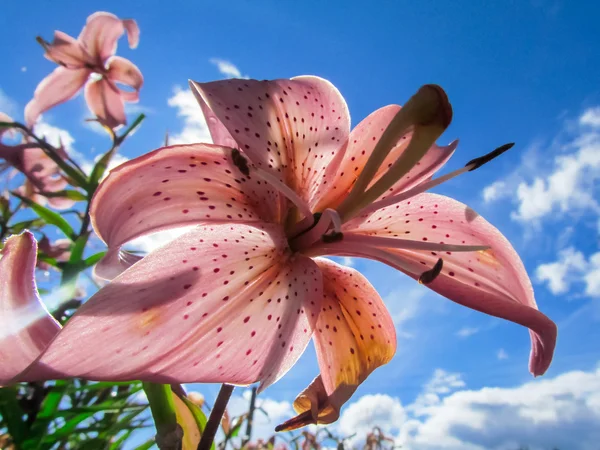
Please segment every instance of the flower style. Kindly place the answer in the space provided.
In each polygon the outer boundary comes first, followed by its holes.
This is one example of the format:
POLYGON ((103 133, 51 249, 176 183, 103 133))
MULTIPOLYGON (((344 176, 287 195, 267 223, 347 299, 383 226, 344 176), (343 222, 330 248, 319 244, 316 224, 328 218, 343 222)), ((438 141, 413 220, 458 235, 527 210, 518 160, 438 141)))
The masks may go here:
POLYGON ((109 248, 106 257, 97 267, 97 273, 115 278, 86 302, 29 368, 11 379, 28 381, 64 377, 81 377, 99 380, 143 380, 161 383, 186 382, 216 382, 245 385, 259 381, 262 390, 284 375, 314 338, 321 373, 293 404, 299 414, 279 429, 291 429, 311 423, 330 423, 338 418, 341 407, 372 371, 391 360, 396 348, 395 326, 380 296, 361 273, 318 256, 324 255, 361 256, 387 263, 457 303, 529 327, 532 341, 530 372, 541 376, 551 363, 556 337, 556 325, 538 311, 527 272, 515 251, 498 230, 463 204, 442 195, 424 193, 427 189, 480 166, 507 149, 509 145, 469 162, 463 169, 433 180, 432 176, 453 154, 457 143, 441 148, 434 143, 451 121, 452 110, 441 87, 424 85, 402 108, 393 104, 375 111, 351 131, 347 104, 332 84, 315 76, 273 81, 235 80, 191 84, 206 117, 215 143, 164 147, 117 167, 101 184, 90 206, 93 227, 109 248), (141 259, 122 251, 123 244, 150 232, 191 225, 195 228, 141 259))
MULTIPOLYGON (((12 145, 6 145, 0 140, 0 158, 5 160, 8 165, 23 173, 26 178, 25 183, 17 190, 20 194, 40 204, 48 203, 56 209, 65 209, 71 207, 74 201, 65 197, 45 197, 42 193, 52 193, 64 190, 70 184, 63 176, 59 166, 37 145, 26 137, 20 144, 12 145)), ((59 156, 66 159, 67 154, 62 145, 57 148, 59 156)), ((0 113, 0 121, 12 122, 12 119, 4 114, 0 113)), ((0 139, 2 138, 2 130, 0 130, 0 139)))
POLYGON ((25 107, 25 121, 30 128, 42 113, 53 107, 70 99, 85 85, 85 97, 89 108, 103 125, 113 128, 126 123, 124 102, 137 102, 143 82, 143 77, 140 71, 131 61, 115 55, 118 40, 126 31, 130 48, 136 48, 139 40, 139 29, 136 22, 131 19, 121 20, 112 14, 104 12, 97 12, 88 17, 86 24, 77 39, 59 31, 55 31, 52 44, 40 38, 38 40, 46 50, 45 57, 60 65, 37 86, 34 97, 25 107), (117 83, 128 86, 133 90, 122 90, 117 83))

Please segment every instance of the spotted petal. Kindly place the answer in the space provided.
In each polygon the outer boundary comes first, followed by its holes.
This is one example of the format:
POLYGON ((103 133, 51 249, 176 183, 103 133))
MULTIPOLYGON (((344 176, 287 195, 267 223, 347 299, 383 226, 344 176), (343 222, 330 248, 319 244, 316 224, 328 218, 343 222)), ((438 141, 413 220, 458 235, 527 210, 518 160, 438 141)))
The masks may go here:
MULTIPOLYGON (((336 208, 350 191, 356 181, 377 143, 390 122, 401 108, 397 105, 388 105, 373 112, 357 125, 351 132, 345 156, 335 175, 331 180, 326 191, 320 200, 316 210, 322 211, 327 208, 336 208)), ((440 147, 434 144, 417 164, 405 175, 394 184, 383 197, 404 191, 428 179, 447 162, 452 155, 457 145, 457 141, 445 147, 440 147)), ((412 136, 412 132, 408 132, 400 138, 383 162, 369 186, 373 185, 384 174, 406 149, 412 136)))
POLYGON ((251 80, 229 80, 206 83, 192 83, 193 88, 232 135, 241 150, 260 168, 272 171, 297 191, 310 206, 314 206, 323 187, 335 170, 341 159, 349 133, 350 120, 346 103, 337 89, 329 82, 320 78, 307 76, 286 80, 263 81, 251 80))
POLYGON ((286 239, 278 225, 259 228, 247 225, 207 225, 186 233, 165 247, 151 253, 89 299, 70 320, 41 358, 38 365, 21 378, 27 380, 72 377, 100 380, 142 380, 161 383, 208 382, 247 384, 260 381, 265 388, 284 374, 304 351, 319 312, 322 295, 322 282, 319 270, 311 259, 300 256, 288 258, 286 239))
POLYGON ((355 270, 324 259, 315 261, 322 273, 324 297, 317 323, 314 337, 321 374, 297 400, 294 405, 300 417, 291 420, 299 426, 303 426, 309 423, 328 424, 338 419, 341 408, 370 373, 378 367, 390 361, 396 351, 396 336, 394 324, 381 298, 365 277, 355 270))
POLYGON ((35 285, 34 274, 37 252, 37 244, 32 234, 27 231, 22 234, 8 238, 1 252, 0 265, 0 361, 0 385, 8 383, 16 376, 25 369, 39 356, 59 330, 60 326, 49 313, 40 299, 35 285))
POLYGON ((35 90, 34 97, 26 106, 24 115, 27 126, 32 127, 40 115, 51 108, 70 99, 79 91, 86 81, 90 73, 88 69, 84 68, 71 70, 63 67, 58 67, 39 84, 35 90))
POLYGON ((90 212, 93 227, 101 239, 107 243, 113 261, 118 260, 118 250, 120 246, 137 237, 150 233, 171 228, 210 222, 231 223, 239 222, 248 223, 279 222, 284 214, 275 208, 279 203, 277 193, 262 181, 245 178, 232 161, 231 150, 208 144, 196 144, 166 147, 129 161, 113 169, 97 190, 92 201, 90 212))
POLYGON ((383 249, 392 257, 379 259, 406 272, 416 280, 425 271, 432 268, 439 258, 443 258, 443 268, 441 273, 428 287, 453 301, 481 312, 506 319, 530 328, 532 347, 529 370, 535 375, 542 375, 551 363, 557 334, 556 325, 538 310, 529 278, 521 260, 506 238, 493 226, 465 205, 450 198, 433 194, 420 194, 407 201, 381 209, 369 216, 366 220, 356 219, 345 224, 346 230, 367 235, 385 237, 395 237, 425 242, 464 245, 485 245, 492 248, 475 252, 442 252, 393 249, 383 249))

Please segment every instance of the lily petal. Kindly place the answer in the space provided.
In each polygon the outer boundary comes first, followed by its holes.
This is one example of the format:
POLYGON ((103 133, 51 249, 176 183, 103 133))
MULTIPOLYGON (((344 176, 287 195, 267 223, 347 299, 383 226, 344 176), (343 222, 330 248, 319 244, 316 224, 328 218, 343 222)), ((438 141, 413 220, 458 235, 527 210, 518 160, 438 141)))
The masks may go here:
POLYGON ((532 343, 530 370, 533 375, 542 375, 550 365, 555 347, 557 332, 556 325, 538 310, 530 280, 521 259, 506 238, 493 226, 467 206, 450 198, 434 194, 420 194, 407 201, 381 209, 362 221, 351 221, 344 225, 353 232, 376 236, 399 237, 428 242, 464 245, 488 245, 491 249, 474 252, 437 252, 395 249, 386 249, 387 253, 404 263, 400 266, 391 260, 379 259, 403 271, 417 280, 423 272, 433 267, 439 258, 443 259, 443 270, 428 287, 455 302, 490 315, 506 319, 530 328, 532 343))
POLYGON ((110 13, 104 12, 96 12, 88 17, 86 24, 80 34, 78 39, 97 63, 101 65, 111 56, 116 52, 117 44, 118 39, 122 36, 125 31, 124 23, 116 16, 110 13))
MULTIPOLYGON (((322 196, 316 209, 320 211, 326 208, 335 208, 348 194, 362 171, 374 148, 391 121, 401 108, 397 105, 388 105, 373 112, 357 125, 351 132, 345 156, 335 175, 330 181, 327 192, 322 196)), ((457 141, 446 147, 432 146, 420 161, 406 175, 396 182, 382 198, 405 190, 428 179, 448 161, 457 146, 457 141)), ((383 162, 373 179, 370 185, 374 184, 392 165, 406 149, 413 133, 409 132, 400 138, 383 162)))
POLYGON ((20 235, 8 237, 0 254, 0 361, 0 385, 6 384, 30 365, 42 352, 60 329, 60 325, 49 313, 39 297, 34 279, 34 275, 37 253, 37 244, 31 232, 26 231, 20 235))
POLYGON ((350 121, 347 105, 338 90, 329 82, 321 78, 305 76, 287 80, 264 81, 235 79, 208 83, 192 83, 198 94, 233 136, 239 147, 258 168, 273 171, 297 192, 310 206, 314 206, 323 187, 336 169, 341 159, 349 133, 350 121))
POLYGON ((200 106, 207 125, 212 139, 212 143, 223 146, 233 148, 239 148, 238 144, 234 139, 229 131, 212 110, 206 103, 199 91, 196 87, 196 83, 192 81, 189 81, 190 88, 200 106))
POLYGON ((77 69, 82 68, 88 64, 94 64, 93 60, 78 40, 61 31, 54 31, 54 41, 48 44, 44 43, 44 47, 46 50, 45 57, 51 61, 57 63, 70 69, 77 69))
POLYGON ((175 227, 211 222, 242 222, 246 223, 279 222, 284 214, 275 208, 279 203, 277 194, 262 181, 245 178, 232 161, 231 150, 208 144, 195 144, 165 147, 129 161, 113 169, 97 190, 91 203, 90 213, 93 227, 99 236, 109 247, 109 252, 137 237, 153 232, 175 227))
POLYGON ((301 397, 312 400, 301 402, 297 411, 301 414, 310 410, 311 423, 325 424, 337 420, 341 408, 372 371, 390 361, 396 350, 396 336, 394 324, 382 300, 374 288, 365 277, 355 270, 325 259, 317 259, 316 262, 323 275, 323 287, 324 297, 316 327, 314 338, 321 373, 320 380, 316 380, 301 397), (321 385, 326 395, 324 399, 321 390, 321 385))
POLYGON ((89 69, 84 68, 80 69, 69 69, 62 67, 58 67, 52 73, 42 80, 35 90, 34 97, 26 106, 24 114, 26 123, 28 127, 32 127, 40 115, 49 109, 72 98, 81 88, 86 81, 90 73, 89 69))
POLYGON ((139 91, 143 84, 143 75, 137 66, 127 59, 117 56, 112 56, 107 62, 108 71, 107 78, 114 83, 122 83, 134 89, 134 91, 126 91, 116 86, 124 100, 130 102, 135 102, 139 100, 139 91))
POLYGON ((163 248, 151 253, 97 293, 81 306, 62 331, 48 347, 36 366, 20 378, 26 380, 72 377, 100 380, 140 380, 163 383, 206 382, 249 384, 259 380, 264 388, 281 377, 299 357, 308 343, 319 312, 322 293, 322 280, 317 266, 308 258, 301 256, 291 259, 286 251, 287 241, 279 225, 260 228, 244 225, 209 225, 190 231, 163 248))
POLYGON ((127 34, 129 47, 132 49, 134 49, 138 47, 140 31, 136 21, 133 19, 123 19, 122 22, 124 27, 127 34))
POLYGON ((103 77, 102 79, 88 82, 85 87, 85 98, 89 108, 98 118, 103 124, 111 128, 115 128, 126 123, 126 119, 124 107, 124 100, 119 89, 103 77))

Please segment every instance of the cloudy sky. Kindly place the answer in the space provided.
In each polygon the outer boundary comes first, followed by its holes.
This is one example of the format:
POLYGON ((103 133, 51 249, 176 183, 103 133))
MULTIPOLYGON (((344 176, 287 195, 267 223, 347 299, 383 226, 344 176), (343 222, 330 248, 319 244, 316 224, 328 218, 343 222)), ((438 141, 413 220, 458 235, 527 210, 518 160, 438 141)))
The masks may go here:
MULTIPOLYGON (((524 444, 532 449, 596 449, 600 438, 600 199, 600 71, 598 18, 600 7, 592 2, 567 2, 563 0, 533 0, 493 2, 456 1, 302 2, 259 1, 183 2, 136 1, 72 2, 59 0, 39 3, 24 13, 20 1, 2 5, 0 36, 3 60, 0 76, 0 109, 19 120, 38 82, 53 69, 34 39, 37 34, 50 39, 55 28, 76 36, 88 15, 98 9, 137 19, 142 32, 139 48, 132 51, 122 42, 118 52, 136 63, 146 76, 140 103, 130 108, 130 118, 143 111, 148 117, 141 130, 122 147, 122 161, 159 147, 167 130, 172 143, 206 141, 208 129, 187 87, 187 79, 205 81, 227 77, 276 78, 315 73, 332 81, 347 99, 354 125, 379 106, 404 102, 421 84, 433 82, 444 86, 454 107, 454 122, 438 142, 443 145, 459 137, 460 147, 443 172, 448 172, 505 142, 516 141, 514 150, 489 166, 444 185, 438 192, 466 202, 506 234, 521 255, 532 279, 539 307, 559 325, 559 338, 554 363, 545 376, 534 380, 527 371, 529 340, 526 330, 453 304, 383 265, 360 260, 344 261, 364 273, 383 296, 398 328, 398 350, 393 362, 378 370, 361 386, 334 428, 341 436, 358 432, 357 439, 376 423, 407 449, 515 449, 524 444)), ((108 140, 83 120, 90 116, 82 96, 45 114, 39 130, 53 140, 60 134, 72 153, 90 162, 107 148, 108 140)), ((256 431, 266 437, 277 422, 290 417, 292 400, 318 372, 313 348, 309 348, 296 367, 262 395, 263 406, 270 412, 271 423, 265 420, 256 431)), ((232 402, 231 410, 241 412, 248 400, 241 388, 232 402)), ((193 386, 212 400, 217 386, 193 386)), ((159 240, 146 238, 140 245, 151 249, 159 240)))

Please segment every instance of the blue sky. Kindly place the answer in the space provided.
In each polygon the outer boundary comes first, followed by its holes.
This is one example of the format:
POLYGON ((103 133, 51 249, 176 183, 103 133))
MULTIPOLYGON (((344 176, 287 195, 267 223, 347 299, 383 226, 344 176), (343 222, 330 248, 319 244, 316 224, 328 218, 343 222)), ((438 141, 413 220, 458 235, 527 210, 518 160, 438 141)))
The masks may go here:
MULTIPOLYGON (((442 442, 449 448, 488 448, 505 443, 529 444, 533 447, 589 448, 600 426, 600 207, 597 202, 600 173, 600 61, 598 54, 600 5, 589 2, 568 3, 560 0, 507 1, 503 2, 441 1, 323 2, 230 1, 224 2, 179 2, 135 1, 73 2, 39 2, 24 15, 20 3, 3 4, 0 31, 3 62, 0 77, 0 109, 19 119, 38 82, 54 68, 33 38, 39 34, 49 40, 55 28, 77 36, 87 16, 98 9, 137 19, 142 33, 138 49, 130 50, 122 40, 118 52, 138 65, 146 77, 139 104, 130 113, 143 111, 149 116, 141 130, 123 146, 122 154, 129 159, 159 146, 167 129, 176 141, 205 136, 207 132, 187 90, 187 80, 209 81, 236 73, 258 79, 313 74, 327 78, 339 88, 349 104, 353 125, 382 105, 404 102, 421 84, 433 82, 445 87, 454 108, 454 121, 438 143, 460 138, 458 151, 442 172, 447 172, 507 141, 518 143, 511 152, 488 166, 437 189, 470 205, 504 232, 520 253, 534 283, 538 305, 560 326, 555 361, 545 377, 534 381, 527 371, 529 340, 525 329, 459 307, 379 264, 353 259, 352 264, 369 278, 387 302, 398 326, 398 354, 390 364, 378 370, 361 386, 338 426, 341 433, 359 427, 375 417, 408 448, 434 448, 442 442)), ((89 160, 107 148, 108 140, 82 122, 89 114, 81 96, 45 114, 43 119, 49 133, 68 130, 72 149, 89 160)), ((292 398, 318 373, 313 350, 309 349, 297 366, 262 396, 276 418, 286 418, 292 398)), ((210 398, 216 394, 216 386, 194 386, 210 398)), ((232 407, 242 408, 241 390, 232 407)))

